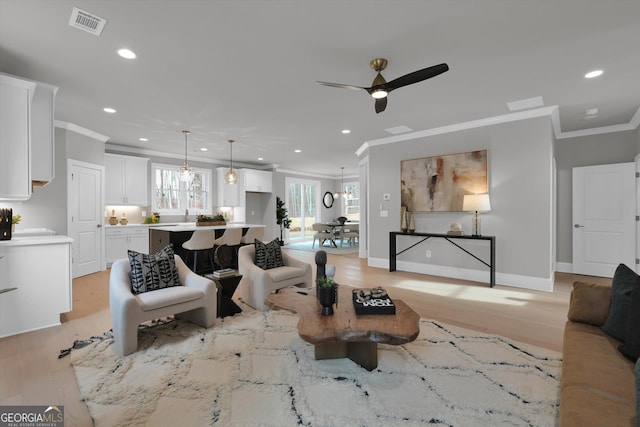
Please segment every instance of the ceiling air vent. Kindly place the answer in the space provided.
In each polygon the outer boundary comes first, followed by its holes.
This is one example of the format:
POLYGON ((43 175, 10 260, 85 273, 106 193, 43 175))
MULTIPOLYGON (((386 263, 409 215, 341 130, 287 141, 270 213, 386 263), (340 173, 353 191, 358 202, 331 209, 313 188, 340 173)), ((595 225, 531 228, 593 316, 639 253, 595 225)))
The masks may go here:
POLYGON ((74 7, 69 21, 69 25, 73 27, 90 33, 99 37, 106 23, 106 20, 97 16, 82 10, 76 7, 74 7))

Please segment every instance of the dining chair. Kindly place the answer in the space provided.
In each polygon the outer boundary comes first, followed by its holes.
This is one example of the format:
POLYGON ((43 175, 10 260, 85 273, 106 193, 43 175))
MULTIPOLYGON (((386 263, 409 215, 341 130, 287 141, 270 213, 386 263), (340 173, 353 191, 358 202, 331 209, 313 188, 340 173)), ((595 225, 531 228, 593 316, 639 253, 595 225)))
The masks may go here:
POLYGON ((328 240, 333 246, 337 246, 335 243, 333 232, 333 227, 331 226, 320 223, 313 223, 312 226, 312 230, 315 231, 314 235, 314 239, 312 243, 312 247, 313 249, 315 244, 316 238, 319 242, 319 247, 323 246, 324 242, 328 240))
POLYGON ((341 246, 342 248, 345 240, 349 241, 349 246, 353 246, 357 238, 359 241, 359 224, 344 224, 340 229, 339 234, 339 238, 341 241, 341 246))

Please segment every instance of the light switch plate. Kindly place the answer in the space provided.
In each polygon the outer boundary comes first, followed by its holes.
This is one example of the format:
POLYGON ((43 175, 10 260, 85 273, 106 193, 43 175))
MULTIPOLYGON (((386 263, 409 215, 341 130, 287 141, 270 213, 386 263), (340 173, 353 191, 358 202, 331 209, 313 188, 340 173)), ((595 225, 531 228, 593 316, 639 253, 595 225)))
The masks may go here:
POLYGON ((380 211, 380 217, 388 217, 388 211, 386 210, 382 210, 384 211, 380 211))

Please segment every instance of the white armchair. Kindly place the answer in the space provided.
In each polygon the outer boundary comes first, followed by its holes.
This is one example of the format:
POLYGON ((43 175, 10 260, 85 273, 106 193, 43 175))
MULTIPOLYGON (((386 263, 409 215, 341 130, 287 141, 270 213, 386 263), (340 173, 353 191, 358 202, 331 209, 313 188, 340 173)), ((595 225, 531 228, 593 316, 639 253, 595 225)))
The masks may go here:
POLYGON ((182 286, 175 286, 138 294, 132 294, 130 275, 131 267, 128 259, 120 259, 114 262, 111 268, 110 279, 110 311, 112 322, 114 341, 113 351, 119 356, 123 356, 135 352, 137 348, 138 327, 142 322, 157 319, 171 314, 207 328, 213 326, 217 313, 217 288, 214 282, 191 271, 178 255, 174 255, 175 263, 182 286))
POLYGON ((282 255, 284 266, 265 270, 259 267, 254 264, 255 252, 255 245, 248 245, 240 247, 238 255, 238 261, 239 273, 242 277, 235 294, 241 298, 245 303, 257 309, 265 311, 269 308, 264 303, 268 294, 275 291, 289 286, 312 287, 312 269, 310 264, 289 256, 283 252, 282 255))

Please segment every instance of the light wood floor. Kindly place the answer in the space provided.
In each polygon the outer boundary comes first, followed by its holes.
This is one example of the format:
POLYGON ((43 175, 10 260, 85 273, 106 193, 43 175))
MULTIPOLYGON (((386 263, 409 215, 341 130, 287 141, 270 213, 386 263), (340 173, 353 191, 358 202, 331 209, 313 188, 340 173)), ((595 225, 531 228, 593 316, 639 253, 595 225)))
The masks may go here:
MULTIPOLYGON (((386 270, 368 267, 365 261, 354 255, 341 256, 328 254, 328 262, 336 266, 336 282, 355 287, 384 286, 393 298, 401 299, 423 317, 485 332, 494 333, 520 341, 560 351, 571 285, 575 279, 608 284, 610 279, 557 273, 554 293, 540 292, 500 286, 489 288, 487 284, 449 279, 404 272, 391 273, 386 270)), ((58 359, 59 350, 71 346, 74 340, 99 335, 111 327, 108 305, 108 290, 109 270, 73 280, 73 311, 61 316, 62 325, 50 328, 0 339, 0 405, 64 405, 66 426, 91 426, 92 422, 85 404, 81 400, 69 356, 58 359)), ((309 262, 315 267, 313 252, 287 250, 291 255, 309 262)))

